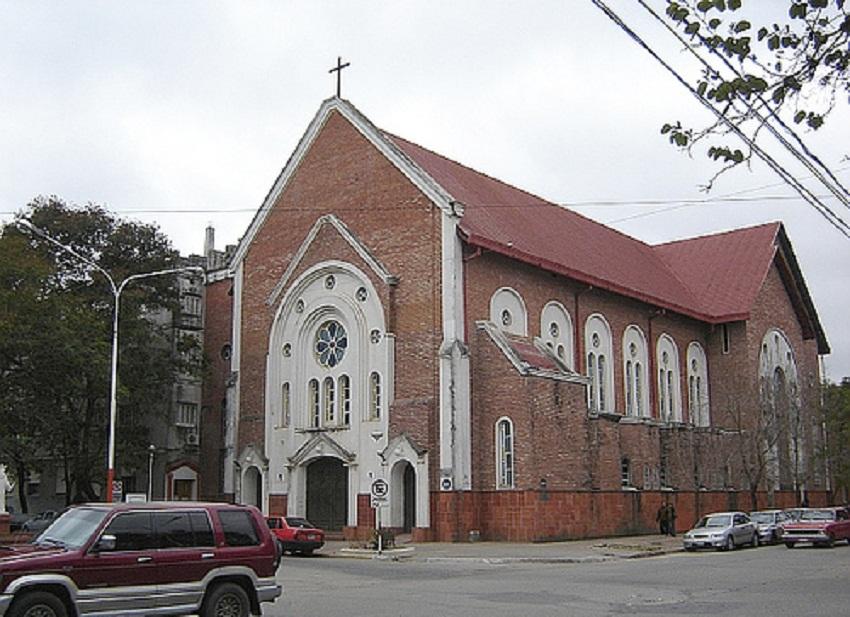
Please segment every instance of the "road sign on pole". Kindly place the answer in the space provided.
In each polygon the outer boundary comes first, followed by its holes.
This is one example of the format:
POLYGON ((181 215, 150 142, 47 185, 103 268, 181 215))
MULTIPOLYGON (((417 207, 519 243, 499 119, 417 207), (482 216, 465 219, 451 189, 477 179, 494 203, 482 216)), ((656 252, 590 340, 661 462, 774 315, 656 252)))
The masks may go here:
POLYGON ((385 505, 389 500, 389 484, 384 480, 379 478, 374 480, 371 485, 370 491, 371 495, 371 503, 373 508, 378 508, 385 505))

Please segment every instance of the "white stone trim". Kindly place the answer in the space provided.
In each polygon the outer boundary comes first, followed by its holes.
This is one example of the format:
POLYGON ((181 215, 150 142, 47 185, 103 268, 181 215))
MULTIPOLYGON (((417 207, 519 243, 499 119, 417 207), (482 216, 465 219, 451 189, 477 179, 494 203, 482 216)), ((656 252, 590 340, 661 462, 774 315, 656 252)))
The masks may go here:
POLYGON ((331 225, 384 283, 388 285, 394 285, 398 283, 398 278, 392 275, 389 271, 336 215, 328 214, 318 218, 305 237, 296 253, 267 299, 266 304, 270 306, 275 304, 283 291, 289 283, 292 276, 321 230, 326 225, 331 225))
POLYGON ((324 101, 268 193, 236 250, 231 261, 234 267, 243 261, 252 242, 273 207, 299 167, 301 162, 328 119, 331 113, 335 111, 339 113, 418 188, 429 199, 442 210, 454 213, 457 209, 452 207, 453 197, 387 138, 382 132, 348 102, 338 98, 332 98, 324 101))

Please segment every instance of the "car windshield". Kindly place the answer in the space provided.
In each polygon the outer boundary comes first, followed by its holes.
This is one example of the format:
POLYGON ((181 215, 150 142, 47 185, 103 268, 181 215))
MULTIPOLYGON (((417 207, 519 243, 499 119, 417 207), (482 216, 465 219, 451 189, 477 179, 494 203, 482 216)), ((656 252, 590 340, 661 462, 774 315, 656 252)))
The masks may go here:
POLYGON ((310 528, 314 527, 310 522, 303 518, 291 517, 286 517, 287 524, 291 527, 310 528))
POLYGON ((829 520, 833 520, 834 516, 833 511, 829 510, 813 510, 802 512, 800 520, 817 521, 829 520))
POLYGON ((704 517, 697 523, 696 528, 724 528, 730 526, 731 517, 727 515, 716 516, 708 516, 704 517))
POLYGON ((67 548, 79 548, 84 545, 109 511, 101 508, 74 508, 64 513, 51 525, 40 534, 33 542, 38 545, 55 545, 67 548))
POLYGON ((772 513, 758 512, 753 512, 751 515, 751 519, 754 523, 769 524, 774 522, 774 516, 772 513))

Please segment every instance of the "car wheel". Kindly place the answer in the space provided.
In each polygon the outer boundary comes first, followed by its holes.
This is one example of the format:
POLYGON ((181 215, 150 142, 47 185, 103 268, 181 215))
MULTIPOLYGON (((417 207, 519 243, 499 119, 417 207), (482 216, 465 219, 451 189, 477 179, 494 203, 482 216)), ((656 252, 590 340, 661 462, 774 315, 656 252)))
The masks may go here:
POLYGON ((696 547, 692 546, 687 546, 686 545, 685 550, 689 552, 694 552, 696 549, 696 547))
POLYGON ((786 541, 785 543, 786 547, 790 549, 794 547, 796 543, 792 542, 788 542, 786 541))
POLYGON ((302 552, 303 555, 308 557, 313 556, 314 550, 315 549, 304 549, 302 552))
POLYGON ((760 543, 760 540, 758 532, 754 532, 751 543, 751 547, 755 548, 759 547, 760 543))
POLYGON ((277 549, 280 556, 283 557, 286 551, 286 547, 282 540, 277 540, 277 549))
POLYGON ((731 551, 735 549, 735 544, 733 536, 730 534, 727 538, 725 543, 722 550, 731 551))
POLYGON ((35 591, 26 594, 16 599, 13 603, 8 614, 9 617, 67 617, 67 611, 65 606, 61 600, 52 593, 35 591))
POLYGON ((833 548, 834 546, 834 538, 830 536, 826 542, 823 544, 828 548, 833 548))
POLYGON ((204 599, 201 611, 201 617, 248 617, 250 610, 250 602, 247 594, 242 587, 234 583, 223 583, 213 588, 204 599))

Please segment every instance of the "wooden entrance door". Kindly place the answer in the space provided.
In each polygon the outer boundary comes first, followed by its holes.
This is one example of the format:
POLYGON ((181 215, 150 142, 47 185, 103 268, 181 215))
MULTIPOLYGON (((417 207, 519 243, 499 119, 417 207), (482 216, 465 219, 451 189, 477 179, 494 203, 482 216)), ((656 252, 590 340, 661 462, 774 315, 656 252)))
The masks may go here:
POLYGON ((347 513, 348 473, 342 462, 337 459, 327 457, 318 459, 310 464, 307 469, 307 517, 314 525, 329 531, 340 531, 347 523, 347 513))

